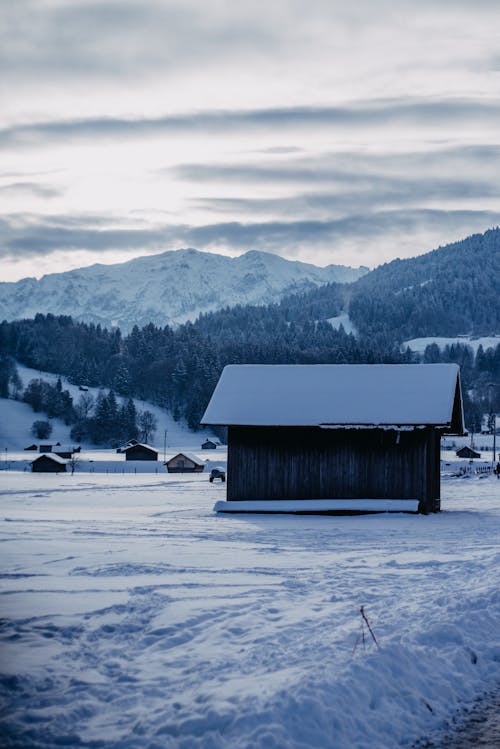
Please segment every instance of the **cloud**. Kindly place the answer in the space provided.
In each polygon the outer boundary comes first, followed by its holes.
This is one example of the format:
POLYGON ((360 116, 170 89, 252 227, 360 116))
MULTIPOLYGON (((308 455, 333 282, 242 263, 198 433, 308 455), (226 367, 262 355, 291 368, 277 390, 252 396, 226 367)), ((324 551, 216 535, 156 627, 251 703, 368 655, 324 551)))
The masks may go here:
POLYGON ((16 3, 3 3, 1 8, 0 65, 5 75, 16 81, 45 79, 50 75, 55 81, 66 82, 70 79, 120 79, 126 76, 132 80, 198 66, 201 60, 210 63, 216 60, 240 58, 248 53, 256 54, 263 49, 279 44, 279 32, 259 14, 228 7, 219 2, 211 2, 209 6, 188 0, 121 0, 117 2, 100 2, 96 0, 61 0, 54 2, 39 0, 16 0, 16 3))
POLYGON ((277 147, 272 147, 254 150, 252 153, 268 154, 279 155, 297 153, 303 152, 305 150, 303 148, 291 146, 275 146, 277 147))
POLYGON ((420 207, 445 201, 462 202, 472 200, 483 200, 487 198, 500 198, 500 184, 483 181, 466 181, 447 179, 404 179, 375 177, 371 180, 366 176, 361 179, 360 189, 356 191, 351 188, 358 182, 355 178, 343 190, 316 192, 307 192, 275 198, 258 198, 254 197, 234 198, 200 198, 194 201, 196 207, 222 214, 234 213, 252 215, 312 216, 325 215, 332 217, 346 215, 353 211, 371 213, 385 206, 397 206, 401 210, 407 207, 420 207))
POLYGON ((450 237, 487 228, 500 223, 500 211, 485 211, 415 209, 417 210, 394 210, 350 215, 338 219, 254 222, 225 222, 195 226, 171 224, 147 229, 114 228, 109 226, 106 219, 94 219, 95 227, 79 225, 76 220, 54 219, 37 223, 35 217, 18 215, 0 220, 0 256, 4 258, 27 258, 60 250, 88 250, 102 253, 123 250, 159 251, 184 246, 192 246, 201 249, 233 248, 233 250, 258 249, 294 257, 303 247, 334 246, 336 242, 346 241, 358 243, 360 254, 366 244, 381 238, 402 234, 408 235, 418 230, 447 232, 450 237))
POLYGON ((499 199, 500 187, 497 174, 500 167, 500 147, 492 145, 445 148, 432 148, 426 151, 403 153, 342 153, 249 163, 184 164, 165 171, 180 179, 192 183, 193 188, 208 185, 210 197, 199 197, 193 201, 195 207, 228 214, 235 213, 287 215, 306 217, 322 212, 333 217, 342 214, 369 212, 389 206, 400 207, 450 207, 450 203, 457 209, 476 207, 471 201, 499 199), (223 193, 214 197, 214 189, 223 193))
POLYGON ((305 106, 241 110, 209 110, 161 117, 141 118, 121 118, 105 117, 35 122, 0 128, 0 147, 24 146, 76 141, 142 138, 154 135, 175 134, 217 134, 233 131, 260 131, 266 134, 274 130, 281 132, 314 128, 351 128, 370 129, 376 127, 400 126, 423 127, 455 124, 458 120, 462 125, 473 122, 496 125, 500 114, 500 102, 493 100, 459 98, 449 99, 415 99, 410 98, 369 101, 347 106, 305 106))
POLYGON ((0 187, 0 194, 7 196, 20 197, 32 197, 44 199, 48 199, 58 197, 62 194, 60 190, 48 185, 32 182, 15 182, 1 186, 0 187))
POLYGON ((290 159, 233 163, 196 163, 182 164, 159 171, 166 174, 173 174, 179 178, 195 182, 220 181, 267 181, 284 182, 303 181, 360 183, 367 180, 372 184, 377 180, 384 181, 388 175, 411 179, 412 173, 417 179, 425 173, 434 172, 442 176, 448 171, 456 178, 457 171, 463 170, 464 176, 470 176, 470 170, 475 169, 482 175, 494 168, 495 178, 500 160, 500 146, 493 144, 479 144, 438 147, 426 142, 426 148, 415 151, 396 152, 386 151, 343 151, 304 156, 290 159))

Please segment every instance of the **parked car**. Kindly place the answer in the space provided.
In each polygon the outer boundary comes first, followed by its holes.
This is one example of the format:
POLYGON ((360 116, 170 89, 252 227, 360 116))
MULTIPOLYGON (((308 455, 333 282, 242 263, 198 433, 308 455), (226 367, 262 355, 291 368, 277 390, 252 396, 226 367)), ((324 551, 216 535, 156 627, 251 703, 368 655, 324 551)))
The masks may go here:
POLYGON ((223 482, 225 482, 225 472, 223 468, 219 467, 216 467, 211 470, 209 478, 209 481, 212 482, 216 479, 219 478, 223 482))

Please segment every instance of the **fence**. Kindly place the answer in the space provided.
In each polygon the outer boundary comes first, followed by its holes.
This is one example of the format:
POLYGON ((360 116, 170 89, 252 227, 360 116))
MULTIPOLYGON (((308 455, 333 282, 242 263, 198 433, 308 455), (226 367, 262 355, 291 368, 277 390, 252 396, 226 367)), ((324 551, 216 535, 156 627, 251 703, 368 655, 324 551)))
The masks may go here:
POLYGON ((457 474, 459 476, 486 475, 490 475, 493 471, 493 467, 490 465, 484 465, 478 466, 471 465, 467 466, 463 466, 458 469, 457 474))

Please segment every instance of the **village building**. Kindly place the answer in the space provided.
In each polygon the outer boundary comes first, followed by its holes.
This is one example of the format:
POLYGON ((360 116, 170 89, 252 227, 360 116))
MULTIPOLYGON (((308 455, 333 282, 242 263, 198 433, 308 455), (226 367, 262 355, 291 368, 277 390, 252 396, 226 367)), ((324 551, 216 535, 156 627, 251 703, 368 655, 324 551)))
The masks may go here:
POLYGON ((67 468, 67 461, 60 457, 54 454, 44 453, 31 462, 32 472, 51 472, 53 473, 66 472, 67 468))
POLYGON ((458 366, 452 364, 416 365, 230 365, 224 369, 201 423, 228 427, 227 502, 218 502, 215 509, 224 512, 263 512, 346 513, 391 511, 432 512, 440 510, 440 438, 442 434, 464 434, 463 409, 458 366))
POLYGON ((217 443, 211 440, 208 439, 202 443, 201 448, 205 450, 215 450, 217 447, 217 443))
POLYGON ((24 448, 24 451, 38 451, 38 448, 37 444, 32 444, 24 448))
POLYGON ((140 443, 130 445, 122 449, 122 451, 125 455, 126 461, 158 461, 158 451, 152 447, 148 445, 140 443))
POLYGON ((184 473, 203 472, 205 465, 197 456, 190 452, 182 452, 184 453, 179 453, 165 462, 165 466, 167 467, 167 472, 172 473, 184 473))
POLYGON ((69 445, 58 445, 53 447, 52 453, 64 459, 71 459, 74 453, 78 453, 82 450, 80 446, 77 447, 69 445))
POLYGON ((465 446, 456 451, 456 456, 461 458, 468 459, 473 459, 480 458, 481 454, 468 446, 465 446))

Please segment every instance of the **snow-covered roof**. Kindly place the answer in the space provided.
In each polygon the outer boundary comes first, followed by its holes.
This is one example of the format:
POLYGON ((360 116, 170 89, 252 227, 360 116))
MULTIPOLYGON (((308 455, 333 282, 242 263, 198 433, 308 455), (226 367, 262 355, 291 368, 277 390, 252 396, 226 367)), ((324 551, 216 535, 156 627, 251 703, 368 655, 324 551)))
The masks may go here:
POLYGON ((136 443, 132 445, 128 445, 122 448, 123 453, 140 448, 144 448, 153 452, 158 453, 158 451, 156 448, 149 445, 145 443, 136 443))
POLYGON ((53 453, 42 453, 30 463, 34 463, 43 459, 47 459, 62 465, 67 465, 68 461, 64 459, 53 453))
POLYGON ((191 452, 182 452, 177 454, 171 458, 166 461, 167 464, 176 458, 181 457, 185 457, 196 465, 204 465, 204 461, 200 460, 200 458, 191 452))
POLYGON ((436 425, 447 427, 458 433, 463 432, 463 419, 458 366, 454 364, 405 365, 389 364, 359 365, 328 365, 230 365, 225 367, 201 422, 210 425, 356 427, 371 426, 394 427, 436 425))

